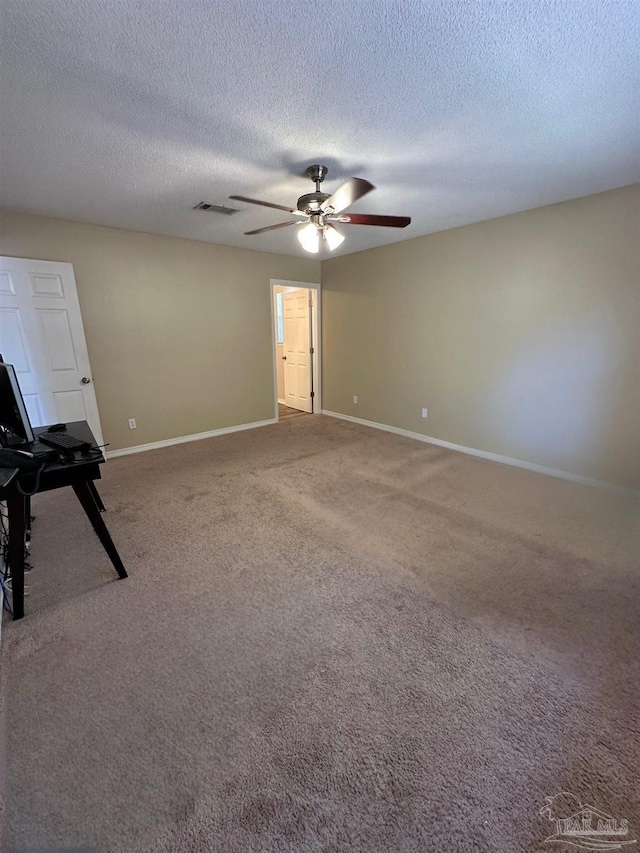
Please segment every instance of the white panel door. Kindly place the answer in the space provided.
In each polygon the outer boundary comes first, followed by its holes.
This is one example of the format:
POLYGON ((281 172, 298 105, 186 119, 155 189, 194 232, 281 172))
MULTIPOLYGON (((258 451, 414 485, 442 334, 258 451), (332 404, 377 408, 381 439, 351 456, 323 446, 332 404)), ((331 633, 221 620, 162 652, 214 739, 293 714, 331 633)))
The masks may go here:
POLYGON ((311 345, 309 291, 301 289, 283 294, 284 327, 285 381, 285 405, 310 413, 312 409, 311 386, 311 345))
POLYGON ((30 418, 33 426, 86 419, 98 441, 102 445, 103 439, 72 264, 5 257, 0 256, 0 353, 6 362, 14 365, 30 418))

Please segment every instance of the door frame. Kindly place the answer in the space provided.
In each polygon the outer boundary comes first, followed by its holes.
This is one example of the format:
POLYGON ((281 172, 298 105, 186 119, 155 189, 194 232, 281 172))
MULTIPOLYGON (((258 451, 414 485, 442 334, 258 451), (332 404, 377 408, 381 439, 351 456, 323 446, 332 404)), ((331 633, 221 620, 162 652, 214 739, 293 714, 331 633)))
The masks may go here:
POLYGON ((275 329, 275 287, 283 287, 294 289, 307 289, 313 292, 313 306, 311 310, 312 326, 312 338, 311 345, 314 350, 312 357, 312 378, 314 395, 313 402, 313 414, 320 414, 322 410, 321 390, 322 386, 321 367, 322 363, 321 354, 321 343, 322 339, 321 328, 321 284, 317 282, 310 282, 270 279, 269 293, 270 297, 271 338, 272 342, 274 397, 274 407, 275 419, 279 422, 279 414, 277 380, 277 349, 275 329))

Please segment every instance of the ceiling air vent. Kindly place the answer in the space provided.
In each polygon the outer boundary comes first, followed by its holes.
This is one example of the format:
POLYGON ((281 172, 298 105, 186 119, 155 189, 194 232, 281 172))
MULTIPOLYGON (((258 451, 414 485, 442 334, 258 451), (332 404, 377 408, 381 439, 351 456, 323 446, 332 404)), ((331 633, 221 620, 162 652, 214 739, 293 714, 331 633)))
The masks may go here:
POLYGON ((227 216, 231 216, 239 212, 239 209, 229 207, 221 205, 211 204, 204 202, 200 202, 193 208, 196 210, 201 210, 221 214, 227 216))

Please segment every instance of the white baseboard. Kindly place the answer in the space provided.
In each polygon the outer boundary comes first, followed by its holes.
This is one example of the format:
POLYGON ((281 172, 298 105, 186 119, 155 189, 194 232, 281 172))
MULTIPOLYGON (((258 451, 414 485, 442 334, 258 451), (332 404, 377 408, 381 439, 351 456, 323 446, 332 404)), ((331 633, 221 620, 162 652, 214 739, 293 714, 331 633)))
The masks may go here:
POLYGON ((522 460, 464 446, 393 426, 365 420, 352 416, 323 409, 321 414, 410 438, 487 460, 511 466, 580 484, 599 488, 633 497, 640 498, 640 493, 631 489, 607 482, 578 475, 558 469, 551 468, 522 460))
POLYGON ((278 398, 278 403, 282 405, 286 405, 286 404, 285 400, 282 400, 278 398))
POLYGON ((214 437, 278 423, 277 419, 273 418, 267 420, 237 425, 210 431, 134 446, 111 451, 106 454, 107 458, 112 458, 152 450, 159 449, 175 445, 214 437))

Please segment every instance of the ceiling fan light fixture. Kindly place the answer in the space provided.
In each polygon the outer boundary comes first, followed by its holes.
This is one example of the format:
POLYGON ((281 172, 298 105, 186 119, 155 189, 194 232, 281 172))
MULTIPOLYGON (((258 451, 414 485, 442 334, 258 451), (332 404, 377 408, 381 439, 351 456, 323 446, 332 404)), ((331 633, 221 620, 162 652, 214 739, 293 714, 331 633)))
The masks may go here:
POLYGON ((341 245, 345 238, 333 225, 327 224, 324 228, 324 233, 323 235, 329 247, 330 251, 333 251, 341 245))
POLYGON ((310 253, 318 253, 320 245, 320 233, 317 226, 313 223, 309 222, 298 231, 297 238, 304 250, 310 253))

